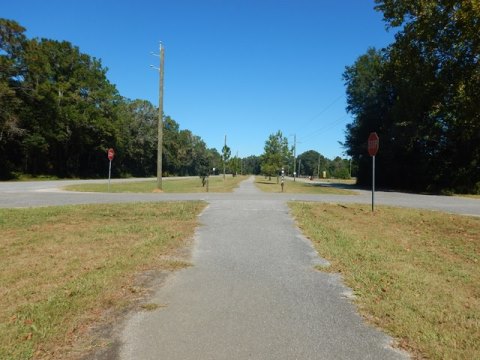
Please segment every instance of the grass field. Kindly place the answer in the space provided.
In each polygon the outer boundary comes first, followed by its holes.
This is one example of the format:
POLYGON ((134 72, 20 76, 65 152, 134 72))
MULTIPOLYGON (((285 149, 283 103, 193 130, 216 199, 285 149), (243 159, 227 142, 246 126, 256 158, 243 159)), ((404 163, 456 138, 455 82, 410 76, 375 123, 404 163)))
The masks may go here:
POLYGON ((188 266, 184 259, 170 256, 183 247, 191 237, 197 224, 197 216, 206 204, 199 202, 177 202, 179 203, 92 205, 36 208, 32 209, 0 209, 0 359, 14 359, 69 358, 69 352, 78 338, 83 338, 89 326, 99 320, 106 309, 119 311, 125 308, 144 291, 135 285, 134 275, 146 271, 172 270, 188 266))
MULTIPOLYGON (((174 179, 164 179, 162 182, 163 192, 170 193, 190 193, 207 192, 206 186, 202 186, 201 178, 197 178, 174 179)), ((110 192, 115 193, 151 193, 156 191, 156 181, 144 181, 140 182, 116 183, 110 185, 110 192)), ((235 177, 227 176, 225 180, 220 176, 209 178, 209 192, 231 192, 237 187, 239 183, 247 178, 246 176, 237 176, 235 177)), ((108 185, 106 181, 104 184, 92 184, 72 185, 64 187, 64 190, 88 192, 108 192, 108 185)))
MULTIPOLYGON (((297 193, 320 194, 352 195, 358 194, 355 191, 328 186, 319 185, 314 183, 310 183, 298 180, 299 181, 285 180, 284 187, 284 193, 297 193)), ((273 177, 269 180, 262 176, 257 176, 255 179, 255 185, 261 190, 265 192, 281 193, 282 192, 280 184, 277 184, 277 179, 273 177)))
POLYGON ((305 235, 312 240, 320 255, 330 261, 332 265, 325 271, 340 272, 348 286, 354 289, 357 304, 360 310, 369 321, 386 330, 399 340, 399 345, 408 350, 419 358, 424 357, 431 359, 480 359, 480 219, 426 211, 384 207, 377 207, 377 211, 372 215, 368 205, 336 205, 301 203, 290 203, 291 209, 305 235))

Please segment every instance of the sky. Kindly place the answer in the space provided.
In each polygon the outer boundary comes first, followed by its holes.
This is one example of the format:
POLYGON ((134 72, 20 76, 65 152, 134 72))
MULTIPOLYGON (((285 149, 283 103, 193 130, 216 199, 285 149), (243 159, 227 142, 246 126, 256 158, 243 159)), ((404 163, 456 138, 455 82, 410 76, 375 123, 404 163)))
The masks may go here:
POLYGON ((297 154, 314 149, 329 158, 344 157, 344 148, 338 143, 344 141, 345 126, 353 120, 346 110, 345 86, 342 77, 345 67, 351 65, 371 47, 382 48, 393 42, 394 33, 386 30, 381 13, 374 11, 374 0, 85 0, 79 1, 57 0, 0 0, 0 17, 16 20, 27 29, 26 34, 29 38, 44 38, 69 41, 83 52, 102 61, 102 65, 108 68, 107 76, 122 96, 132 99, 145 99, 158 106, 158 72, 149 65, 159 66, 159 59, 150 53, 159 53, 159 41, 163 43, 165 51, 164 84, 164 113, 177 121, 182 129, 188 129, 203 139, 209 147, 221 151, 225 136, 233 154, 242 157, 262 154, 268 136, 280 130, 292 146, 296 136, 297 154))

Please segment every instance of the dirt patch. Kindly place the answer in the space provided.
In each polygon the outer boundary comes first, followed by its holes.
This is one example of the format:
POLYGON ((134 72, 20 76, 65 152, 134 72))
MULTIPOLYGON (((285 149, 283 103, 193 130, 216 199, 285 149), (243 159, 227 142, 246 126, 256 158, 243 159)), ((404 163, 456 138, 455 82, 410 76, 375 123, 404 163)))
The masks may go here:
POLYGON ((76 358, 84 360, 115 360, 119 358, 121 343, 120 338, 126 320, 131 314, 140 311, 144 311, 141 305, 147 303, 149 298, 163 285, 167 277, 173 273, 172 271, 149 270, 137 275, 131 285, 132 292, 136 295, 131 301, 129 305, 120 310, 114 311, 111 310, 104 313, 98 323, 92 326, 88 332, 87 336, 90 340, 82 346, 86 353, 80 354, 76 358))
MULTIPOLYGON (((134 277, 129 286, 130 298, 126 299, 127 303, 123 308, 116 310, 111 309, 105 312, 97 322, 91 326, 86 333, 83 341, 79 339, 78 344, 79 349, 73 350, 77 355, 72 357, 72 359, 86 360, 117 360, 120 355, 120 349, 122 345, 121 336, 126 320, 133 314, 147 309, 150 304, 149 301, 152 297, 164 284, 167 278, 177 270, 186 267, 173 265, 171 269, 167 270, 148 270, 138 274, 134 277)), ((186 247, 176 250, 175 253, 167 256, 161 256, 159 260, 174 264, 188 264, 191 257, 191 251, 193 240, 190 240, 186 247)))

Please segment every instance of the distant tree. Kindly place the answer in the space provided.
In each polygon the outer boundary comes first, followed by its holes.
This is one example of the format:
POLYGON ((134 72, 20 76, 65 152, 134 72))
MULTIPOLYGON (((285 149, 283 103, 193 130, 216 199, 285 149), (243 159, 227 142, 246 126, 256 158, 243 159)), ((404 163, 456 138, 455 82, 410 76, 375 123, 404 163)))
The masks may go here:
POLYGON ((242 159, 244 165, 243 166, 245 175, 246 174, 250 174, 257 175, 261 173, 261 157, 253 155, 242 159))
POLYGON ((318 175, 319 170, 321 175, 324 170, 327 174, 327 177, 339 178, 344 179, 350 178, 350 161, 337 156, 335 159, 331 160, 325 157, 316 151, 310 150, 303 153, 298 156, 298 160, 301 161, 301 174, 314 177, 318 175))
POLYGON ((226 141, 226 136, 225 139, 225 143, 222 149, 223 170, 223 177, 225 180, 225 171, 227 163, 231 155, 231 149, 227 146, 226 141))
POLYGON ((350 178, 349 169, 349 160, 347 159, 343 159, 337 156, 336 158, 330 161, 329 160, 328 170, 331 177, 335 178, 344 179, 348 179, 350 178))
POLYGON ((222 156, 218 151, 218 150, 214 148, 213 148, 208 149, 208 150, 211 161, 211 173, 215 175, 213 172, 214 167, 215 169, 215 173, 219 172, 221 168, 222 164, 222 156))
POLYGON ((301 170, 303 175, 311 176, 315 177, 318 173, 319 159, 320 157, 320 165, 323 170, 327 165, 327 159, 315 150, 309 150, 297 156, 297 159, 301 161, 302 170, 301 170))
MULTIPOLYGON (((132 100, 124 99, 121 105, 119 103, 119 115, 121 124, 119 129, 120 135, 117 145, 117 154, 116 158, 119 169, 124 175, 143 176, 155 176, 156 170, 157 132, 158 112, 157 108, 152 104, 145 100, 132 100)), ((165 165, 170 163, 170 127, 173 120, 168 117, 165 120, 163 162, 165 165)))
POLYGON ((207 176, 210 174, 210 170, 212 161, 211 157, 211 153, 209 153, 205 143, 200 137, 196 135, 192 137, 193 154, 194 174, 201 176, 207 176))
POLYGON ((270 135, 268 139, 265 143, 264 152, 262 155, 261 170, 264 175, 270 178, 273 176, 278 176, 282 168, 287 166, 292 155, 291 151, 288 145, 288 139, 284 136, 280 130, 276 133, 270 135))
POLYGON ((233 175, 234 176, 236 176, 241 170, 241 160, 238 156, 234 156, 234 157, 230 159, 229 164, 229 168, 233 175))

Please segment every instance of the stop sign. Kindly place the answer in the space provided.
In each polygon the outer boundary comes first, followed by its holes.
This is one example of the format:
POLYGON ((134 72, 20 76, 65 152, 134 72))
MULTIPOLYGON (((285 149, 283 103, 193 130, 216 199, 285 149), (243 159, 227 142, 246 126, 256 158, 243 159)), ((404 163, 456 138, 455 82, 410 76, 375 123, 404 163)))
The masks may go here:
POLYGON ((376 132, 371 132, 368 138, 368 152, 370 156, 376 156, 377 153, 379 148, 379 138, 376 132))
POLYGON ((113 149, 114 148, 110 148, 109 150, 108 148, 108 158, 110 161, 113 160, 115 153, 113 149))

